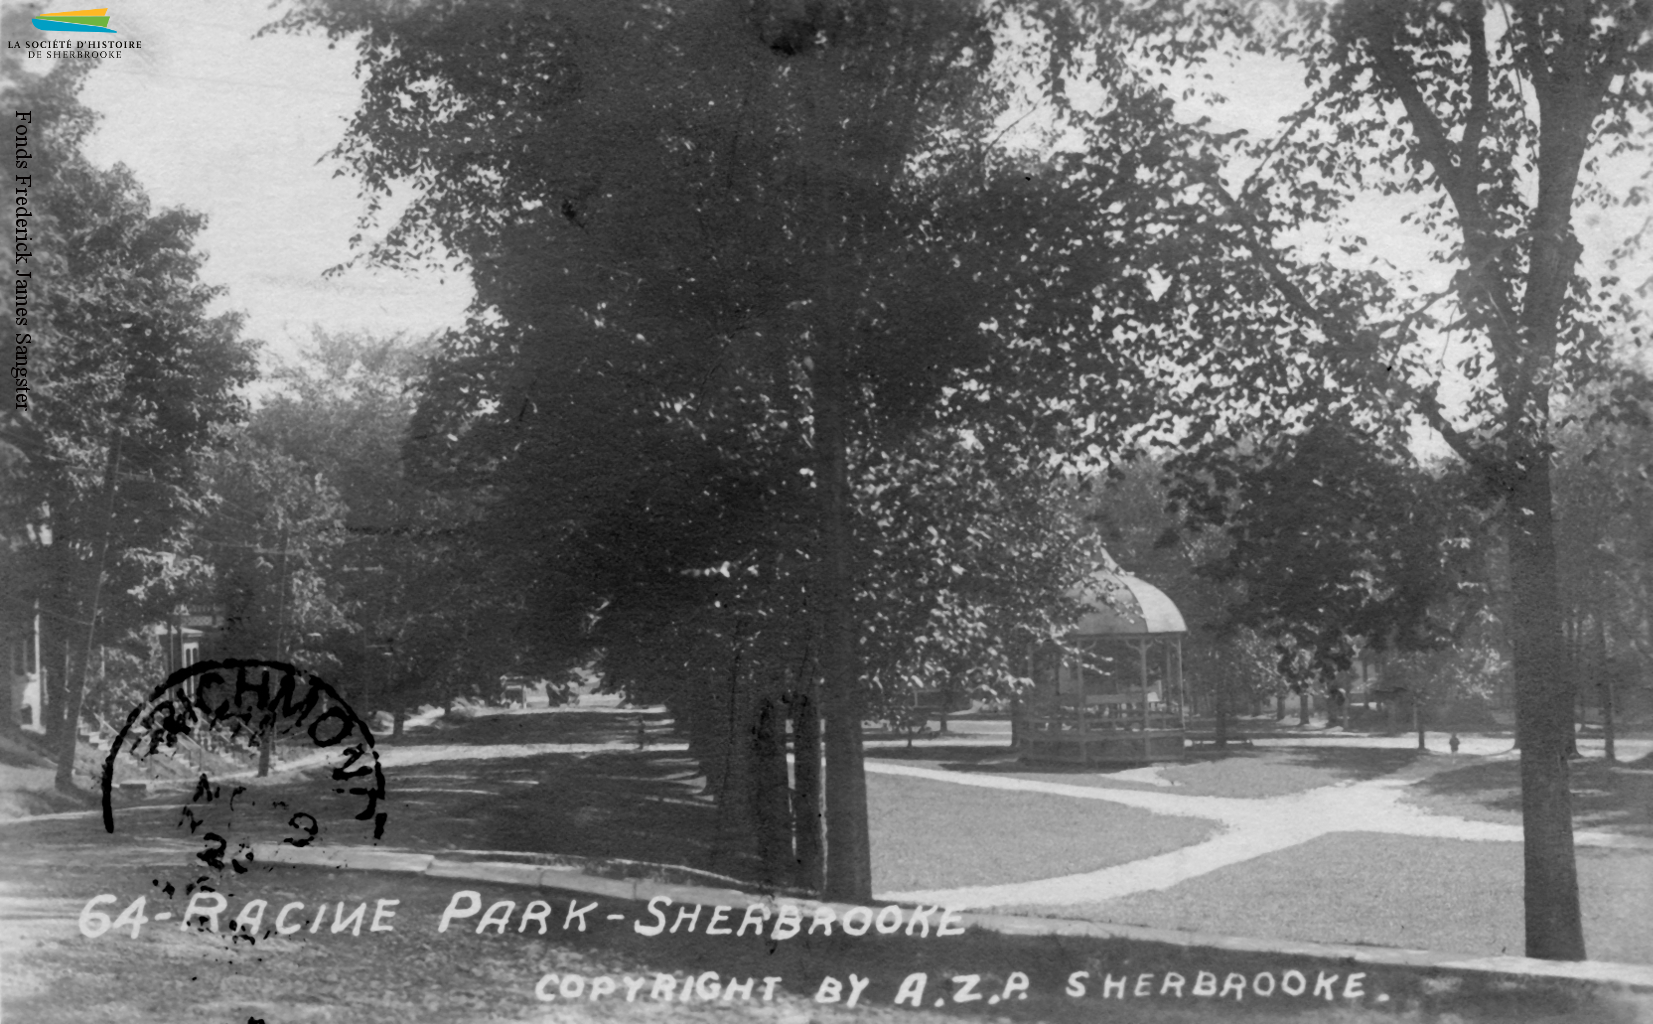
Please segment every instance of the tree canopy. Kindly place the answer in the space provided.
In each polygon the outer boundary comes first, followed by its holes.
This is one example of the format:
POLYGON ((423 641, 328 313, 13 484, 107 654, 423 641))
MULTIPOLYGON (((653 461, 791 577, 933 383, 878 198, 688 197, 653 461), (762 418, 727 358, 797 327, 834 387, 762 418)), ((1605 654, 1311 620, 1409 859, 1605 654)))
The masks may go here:
MULTIPOLYGON (((241 340, 239 318, 209 311, 219 291, 198 279, 203 257, 194 245, 203 218, 185 209, 152 210, 146 194, 126 167, 94 167, 81 152, 95 117, 76 99, 87 68, 64 61, 42 75, 24 67, 19 51, 7 50, 1 65, 6 109, 30 114, 17 120, 29 145, 30 259, 8 264, 8 289, 28 288, 28 322, 17 324, 19 347, 27 346, 31 390, 28 408, 9 410, 0 442, 12 455, 0 501, 8 534, 8 613, 22 617, 38 602, 47 685, 46 721, 58 753, 59 784, 68 786, 88 660, 96 646, 121 643, 133 630, 164 615, 191 566, 185 538, 201 517, 202 457, 221 442, 220 428, 245 416, 240 388, 256 375, 252 348, 241 340)), ((7 10, 8 23, 25 12, 7 10)))
POLYGON ((1558 403, 1600 382, 1603 415, 1627 408, 1644 386, 1607 357, 1614 341, 1642 330, 1633 294, 1612 273, 1612 251, 1587 264, 1574 219, 1580 208, 1610 211, 1642 201, 1648 118, 1653 115, 1653 9, 1642 3, 1400 3, 1366 1, 1213 9, 1148 4, 1131 14, 1142 31, 1132 48, 1146 66, 1174 74, 1245 50, 1303 69, 1308 99, 1271 134, 1214 138, 1192 171, 1205 215, 1192 221, 1205 242, 1171 280, 1192 326, 1166 354, 1168 363, 1194 375, 1185 466, 1195 472, 1227 458, 1246 431, 1232 429, 1249 418, 1271 430, 1298 429, 1322 416, 1393 435, 1421 422, 1457 455, 1501 511, 1513 588, 1510 622, 1522 761, 1528 954, 1556 958, 1583 957, 1565 757, 1572 746, 1572 691, 1562 669, 1551 470, 1558 403), (1399 228, 1416 230, 1430 266, 1401 268, 1380 258, 1355 224, 1354 211, 1377 196, 1411 201, 1399 228), (1210 152, 1226 153, 1228 170, 1211 171, 1210 152))
POLYGON ((1018 68, 1045 51, 1005 45, 1013 6, 873 2, 827 6, 502 4, 436 9, 323 4, 301 6, 286 22, 356 37, 366 99, 336 155, 374 196, 409 181, 415 198, 371 258, 392 263, 450 252, 470 270, 479 296, 470 326, 445 341, 417 427, 416 457, 450 484, 483 489, 490 540, 523 555, 520 586, 547 642, 569 661, 601 648, 613 676, 650 693, 681 679, 687 720, 737 662, 760 701, 819 687, 828 751, 829 889, 847 897, 868 892, 858 726, 867 701, 946 670, 1013 677, 1011 651, 1050 614, 1073 566, 1020 518, 1049 488, 1048 454, 1073 426, 1075 404, 1118 422, 1144 415, 1127 325, 1160 315, 1153 284, 1130 257, 1129 231, 1155 203, 1137 177, 1146 154, 1125 145, 1163 112, 1163 103, 1117 104, 1111 124, 1121 148, 1083 161, 1016 152, 994 143, 1018 68))
MULTIPOLYGON (((446 339, 418 415, 416 458, 438 478, 482 495, 493 534, 519 553, 520 591, 570 657, 595 648, 648 665, 649 638, 672 637, 667 652, 713 651, 744 666, 803 665, 826 725, 827 891, 850 898, 867 891, 858 728, 870 655, 902 665, 868 627, 924 607, 872 613, 855 584, 866 567, 920 567, 905 538, 929 537, 928 495, 901 489, 899 467, 969 463, 979 443, 1030 493, 1059 458, 1117 448, 1150 427, 1180 452, 1172 468, 1225 490, 1252 478, 1308 487, 1325 516, 1359 512, 1315 481, 1317 461, 1348 454, 1376 475, 1361 486, 1390 497, 1422 486, 1393 463, 1410 429, 1423 424, 1461 459, 1478 492, 1441 522, 1492 502, 1508 539, 1528 866, 1528 952, 1581 957, 1565 754, 1571 743, 1571 690, 1562 678, 1551 468, 1555 402, 1609 372, 1610 337, 1632 329, 1633 305, 1619 283, 1581 263, 1574 210, 1636 200, 1610 179, 1641 148, 1648 112, 1648 8, 1642 3, 1301 3, 1224 8, 1168 3, 1097 5, 932 2, 396 5, 302 2, 282 24, 355 39, 365 99, 336 155, 376 202, 409 185, 413 202, 367 256, 386 263, 453 257, 473 275, 478 296, 470 326, 446 339), (1197 93, 1202 65, 1245 52, 1302 69, 1308 99, 1277 131, 1255 139, 1178 119, 1178 92, 1197 93), (1353 222, 1371 197, 1407 198, 1431 267, 1387 266, 1353 222), (1051 105, 1051 136, 1032 152, 1003 143, 1011 100, 1032 88, 1051 105), (1278 435, 1278 460, 1245 461, 1250 438, 1278 435), (747 659, 755 636, 775 638, 775 659, 747 659), (1078 101, 1086 77, 1101 101, 1078 101)), ((1431 629, 1425 597, 1455 572, 1439 548, 1400 551, 1415 526, 1354 516, 1336 527, 1377 534, 1304 592, 1355 618, 1341 626, 1416 638, 1431 629), (1389 591, 1360 581, 1393 553, 1407 566, 1389 591)), ((1608 380, 1606 410, 1629 407, 1635 378, 1608 380)), ((706 655, 688 690, 703 697, 717 657, 706 655)), ((995 508, 980 486, 949 510, 995 508)), ((763 688, 751 691, 757 721, 774 718, 763 688)), ((1313 551, 1312 544, 1269 553, 1276 566, 1313 551)), ((1028 584, 1052 594, 1058 572, 1028 584)))

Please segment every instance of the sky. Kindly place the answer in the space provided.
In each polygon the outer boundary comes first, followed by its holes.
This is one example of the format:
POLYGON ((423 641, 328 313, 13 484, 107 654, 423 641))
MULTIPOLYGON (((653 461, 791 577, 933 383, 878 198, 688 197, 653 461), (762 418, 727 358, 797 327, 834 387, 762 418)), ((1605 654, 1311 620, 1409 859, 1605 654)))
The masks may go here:
MULTIPOLYGON (((99 63, 81 98, 104 117, 87 154, 99 164, 126 163, 159 206, 184 205, 207 214, 208 225, 199 243, 209 257, 203 276, 230 289, 221 306, 247 314, 247 334, 277 354, 292 355, 318 324, 330 331, 428 332, 459 324, 472 294, 464 275, 352 269, 329 279, 323 272, 352 258, 350 243, 364 206, 352 181, 325 155, 340 140, 359 97, 352 49, 345 43, 333 49, 320 35, 253 37, 278 14, 265 0, 113 0, 111 25, 123 40, 142 40, 142 48, 99 63)), ((1301 83, 1290 69, 1251 66, 1254 99, 1213 112, 1218 124, 1267 130, 1301 95, 1301 83)))
MULTIPOLYGON (((143 43, 117 60, 100 61, 82 99, 104 118, 88 149, 94 162, 128 164, 158 205, 186 205, 209 216, 200 244, 209 257, 203 276, 229 289, 221 307, 246 313, 248 334, 277 355, 292 356, 317 324, 330 331, 429 332, 460 324, 472 295, 464 273, 380 271, 354 267, 333 278, 323 274, 353 256, 349 241, 364 207, 353 181, 325 156, 340 139, 359 96, 350 46, 331 47, 322 36, 254 35, 277 15, 267 0, 116 0, 109 12, 120 39, 143 43)), ((1267 132, 1305 96, 1300 73, 1291 67, 1258 58, 1246 60, 1218 86, 1236 97, 1229 105, 1196 111, 1211 116, 1215 128, 1267 132)), ((1400 266, 1423 266, 1424 241, 1398 224, 1403 203, 1375 203, 1355 212, 1372 254, 1400 266)), ((1624 234, 1627 225, 1585 215, 1577 222, 1590 262, 1624 234)), ((1653 278, 1653 266, 1644 259, 1626 278, 1653 278)), ((1445 283, 1446 268, 1433 268, 1436 288, 1445 283)))
POLYGON ((330 331, 428 332, 459 324, 472 294, 465 276, 351 269, 334 278, 323 272, 352 258, 350 240, 364 205, 351 178, 334 175, 338 167, 324 156, 340 139, 359 96, 350 47, 331 48, 320 36, 253 35, 275 16, 265 0, 109 0, 110 26, 122 40, 142 41, 142 48, 99 63, 81 98, 104 118, 87 151, 97 164, 126 163, 158 206, 183 205, 207 214, 209 224, 198 242, 209 257, 202 276, 209 282, 228 286, 221 308, 246 313, 246 336, 262 341, 271 352, 291 357, 318 324, 330 331))

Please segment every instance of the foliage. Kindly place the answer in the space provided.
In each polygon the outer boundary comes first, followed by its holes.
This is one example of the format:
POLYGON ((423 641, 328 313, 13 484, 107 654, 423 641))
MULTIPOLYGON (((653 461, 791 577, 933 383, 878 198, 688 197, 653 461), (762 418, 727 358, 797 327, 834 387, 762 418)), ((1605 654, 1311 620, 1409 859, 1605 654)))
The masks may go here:
POLYGON ((913 690, 946 690, 959 697, 1003 698, 1031 684, 1028 651, 1060 638, 1076 616, 1060 592, 1104 557, 1091 530, 1072 512, 1068 485, 1048 472, 952 435, 922 437, 867 468, 858 490, 865 495, 867 551, 856 594, 866 678, 875 708, 909 704, 913 690))
POLYGON ((338 666, 328 663, 319 642, 325 634, 344 626, 336 584, 330 577, 330 559, 343 539, 343 506, 336 490, 317 474, 307 473, 295 457, 257 440, 258 413, 251 428, 238 431, 228 448, 215 453, 208 463, 205 482, 211 508, 197 539, 212 572, 212 582, 202 588, 224 619, 223 636, 215 638, 214 658, 265 658, 311 665, 324 672, 338 666))
MULTIPOLYGON (((1582 701, 1608 713, 1615 702, 1628 711, 1644 713, 1653 644, 1648 631, 1653 607, 1653 535, 1649 535, 1647 511, 1653 492, 1646 470, 1653 453, 1653 432, 1642 403, 1638 416, 1620 416, 1615 423, 1585 416, 1569 417, 1559 434, 1556 474, 1559 588, 1569 669, 1582 701)), ((1588 395, 1570 404, 1581 412, 1601 406, 1598 396, 1588 395)), ((1627 367, 1626 376, 1638 375, 1627 367)))
POLYGON ((497 3, 428 7, 323 3, 301 5, 283 24, 355 36, 367 95, 336 155, 376 199, 409 180, 414 199, 369 258, 391 264, 451 252, 471 274, 479 295, 469 327, 446 338, 418 416, 416 455, 436 480, 484 494, 491 561, 509 556, 536 657, 575 665, 601 649, 610 683, 674 706, 719 793, 739 757, 731 749, 778 700, 825 702, 829 812, 849 896, 867 886, 858 726, 868 693, 893 699, 914 681, 977 670, 985 683, 1014 678, 1013 648, 1042 627, 1064 570, 1055 545, 1009 513, 1037 500, 1039 469, 1083 393, 1097 425, 1140 414, 1146 390, 1129 386, 1128 325, 1158 315, 1152 283, 1126 260, 1125 229, 1150 209, 1137 175, 1149 154, 1127 145, 1165 106, 1119 104, 1111 119, 1121 146, 1086 161, 1029 157, 994 144, 1017 75, 1047 55, 1039 45, 1001 46, 1016 10, 913 0, 822 5, 497 3), (969 437, 1013 474, 1001 485, 969 437))
POLYGON ((500 676, 515 663, 494 628, 509 603, 489 591, 495 578, 475 555, 474 538, 466 531, 475 514, 463 497, 434 494, 410 477, 403 460, 429 344, 405 339, 331 334, 318 328, 310 348, 297 361, 280 367, 273 377, 280 386, 257 410, 248 431, 249 443, 268 446, 315 488, 335 496, 333 532, 316 565, 337 601, 338 616, 320 627, 316 656, 338 667, 338 686, 365 711, 381 707, 399 714, 426 702, 445 703, 459 696, 493 696, 500 676))
MULTIPOLYGON (((1551 475, 1555 403, 1610 375, 1609 338, 1639 330, 1633 296, 1612 274, 1587 267, 1572 220, 1579 207, 1610 209, 1642 201, 1643 189, 1622 176, 1645 173, 1647 120, 1653 115, 1653 8, 1638 2, 1487 4, 1474 0, 1434 3, 1361 0, 1212 10, 1196 5, 1145 5, 1133 14, 1146 33, 1132 49, 1154 71, 1174 76, 1243 48, 1302 68, 1309 98, 1276 132, 1264 138, 1211 138, 1188 167, 1206 214, 1186 221, 1202 240, 1191 259, 1168 270, 1170 290, 1188 304, 1190 329, 1174 339, 1166 361, 1190 377, 1185 466, 1191 475, 1229 462, 1252 420, 1264 432, 1301 429, 1317 411, 1392 439, 1420 421, 1452 448, 1485 495, 1500 504, 1513 584, 1510 619, 1527 819, 1527 951, 1533 957, 1582 958, 1565 757, 1572 735, 1572 690, 1563 670, 1551 475), (1427 247, 1431 266, 1413 271, 1384 262, 1351 217, 1373 195, 1408 204, 1402 221, 1427 247), (1214 152, 1231 156, 1227 174, 1207 159, 1214 152), (1455 399, 1442 394, 1449 374, 1457 383, 1455 399)), ((1624 384, 1609 391, 1604 415, 1622 415, 1636 391, 1624 384)))
MULTIPOLYGON (((203 218, 182 208, 153 212, 141 187, 125 167, 92 167, 80 152, 95 120, 76 98, 87 66, 64 62, 42 75, 23 68, 20 51, 7 50, 3 63, 6 109, 31 112, 26 135, 31 153, 29 262, 8 263, 7 289, 28 288, 28 322, 17 325, 29 352, 29 408, 12 411, 3 428, 4 445, 14 455, 1 496, 8 533, 10 600, 39 601, 48 680, 47 721, 59 750, 59 783, 69 785, 73 738, 91 653, 101 644, 120 642, 167 607, 193 565, 184 555, 186 533, 201 514, 201 457, 220 443, 219 429, 245 414, 238 389, 254 376, 253 351, 239 339, 238 318, 208 313, 219 292, 198 280, 203 257, 193 246, 203 218)), ((8 30, 25 12, 7 9, 8 30)))
POLYGON ((1488 600, 1483 518, 1470 500, 1476 487, 1448 465, 1432 473, 1415 466, 1409 454, 1382 450, 1365 432, 1342 429, 1334 422, 1264 441, 1232 463, 1237 483, 1232 496, 1203 495, 1198 501, 1207 517, 1223 522, 1230 543, 1227 552, 1208 567, 1215 578, 1240 585, 1244 596, 1230 608, 1230 623, 1282 638, 1282 671, 1292 670, 1295 651, 1307 654, 1306 667, 1324 679, 1349 669, 1359 649, 1419 651, 1453 644, 1488 600))

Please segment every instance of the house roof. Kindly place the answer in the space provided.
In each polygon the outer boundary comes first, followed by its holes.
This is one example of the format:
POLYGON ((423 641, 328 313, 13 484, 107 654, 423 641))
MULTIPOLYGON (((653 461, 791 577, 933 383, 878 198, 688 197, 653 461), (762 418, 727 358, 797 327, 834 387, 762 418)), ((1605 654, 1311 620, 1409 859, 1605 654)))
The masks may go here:
POLYGON ((1095 572, 1067 595, 1088 605, 1073 632, 1074 637, 1134 637, 1186 633, 1186 626, 1180 611, 1162 590, 1111 565, 1095 572))

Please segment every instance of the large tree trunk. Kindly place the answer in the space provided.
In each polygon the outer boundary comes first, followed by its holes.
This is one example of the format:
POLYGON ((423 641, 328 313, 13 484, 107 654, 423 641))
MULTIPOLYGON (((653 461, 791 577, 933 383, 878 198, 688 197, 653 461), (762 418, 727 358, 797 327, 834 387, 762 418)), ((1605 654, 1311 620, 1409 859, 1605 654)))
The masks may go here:
POLYGON ((782 887, 790 882, 794 865, 792 812, 785 748, 785 710, 777 698, 763 698, 758 707, 752 733, 750 780, 761 882, 770 887, 782 887))
POLYGON ((83 602, 75 599, 77 567, 66 558, 59 561, 58 568, 62 574, 53 615, 43 617, 42 629, 49 629, 54 653, 59 655, 49 689, 48 706, 48 747, 55 765, 54 785, 61 790, 74 790, 73 772, 84 686, 84 666, 78 663, 77 653, 84 641, 85 635, 66 624, 86 620, 86 610, 83 602), (47 617, 58 621, 48 625, 47 617))
POLYGON ((703 690, 695 704, 705 712, 695 718, 705 736, 701 766, 707 778, 707 790, 715 799, 717 827, 715 845, 716 854, 743 862, 758 851, 753 835, 757 827, 754 776, 758 707, 749 682, 743 675, 737 653, 726 681, 720 680, 703 690))
POLYGON ((93 652, 96 646, 102 594, 114 522, 114 502, 120 473, 122 436, 117 433, 113 442, 103 485, 103 523, 97 560, 91 569, 89 602, 84 606, 83 646, 78 665, 71 665, 70 648, 66 647, 64 681, 66 691, 63 706, 64 719, 55 778, 57 789, 74 790, 73 773, 82 703, 93 652))
POLYGON ((1549 460, 1541 451, 1530 455, 1514 478, 1509 504, 1511 582, 1513 593, 1512 635, 1523 809, 1527 956, 1540 958, 1577 960, 1585 957, 1577 883, 1567 754, 1573 738, 1572 693, 1563 669, 1549 460))
POLYGON ((793 796, 796 864, 795 884, 808 891, 819 892, 824 888, 824 823, 821 762, 822 758, 821 729, 816 700, 811 687, 794 693, 791 705, 792 723, 794 792, 793 796))
POLYGON ((62 790, 75 790, 73 773, 78 742, 79 723, 84 689, 84 665, 74 666, 71 647, 66 641, 62 674, 64 682, 61 688, 60 710, 62 715, 56 739, 51 745, 56 765, 54 785, 62 790))
POLYGON ((1610 763, 1616 762, 1614 708, 1614 683, 1612 666, 1609 662, 1603 611, 1598 606, 1595 617, 1595 636, 1597 652, 1598 682, 1603 720, 1604 752, 1605 760, 1610 763))
POLYGON ((1228 739, 1228 704, 1227 697, 1228 681, 1227 672, 1218 674, 1215 683, 1214 706, 1215 730, 1215 745, 1219 748, 1226 748, 1228 739))
POLYGON ((72 539, 54 528, 57 539, 44 557, 48 584, 41 601, 39 621, 43 704, 41 720, 45 730, 45 746, 58 767, 57 782, 61 787, 68 781, 64 750, 73 753, 77 723, 68 713, 71 702, 72 658, 75 631, 70 624, 84 620, 83 610, 76 599, 76 565, 68 554, 72 539))
POLYGON ((749 758, 751 711, 747 684, 744 680, 738 644, 726 680, 718 680, 697 695, 693 705, 699 713, 693 717, 693 729, 701 734, 699 758, 707 778, 707 788, 717 801, 721 819, 737 833, 745 827, 745 813, 748 796, 746 772, 749 758))
POLYGON ((40 720, 45 732, 45 742, 48 750, 56 750, 63 730, 63 706, 67 694, 63 682, 67 675, 67 638, 65 632, 57 625, 56 606, 46 601, 39 619, 40 639, 40 663, 37 667, 41 675, 42 697, 40 720), (48 665, 49 660, 57 663, 48 665))
POLYGON ((857 660, 857 632, 854 618, 848 458, 848 403, 843 328, 828 324, 818 360, 814 400, 818 509, 817 605, 821 623, 818 661, 822 677, 821 712, 824 723, 826 854, 825 897, 859 904, 871 899, 871 876, 861 724, 862 698, 857 660))

